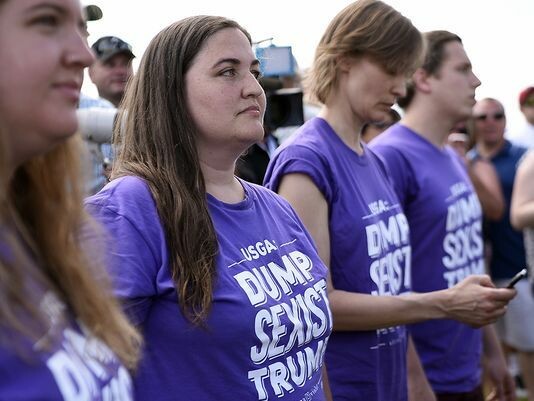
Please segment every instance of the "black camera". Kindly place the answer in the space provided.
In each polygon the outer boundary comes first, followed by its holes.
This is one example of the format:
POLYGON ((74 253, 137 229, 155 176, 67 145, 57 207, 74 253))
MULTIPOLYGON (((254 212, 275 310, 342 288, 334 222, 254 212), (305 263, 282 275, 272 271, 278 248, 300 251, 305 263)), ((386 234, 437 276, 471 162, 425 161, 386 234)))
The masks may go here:
POLYGON ((268 132, 272 132, 278 128, 292 126, 299 126, 304 123, 303 100, 303 94, 300 88, 283 88, 282 77, 291 77, 296 75, 296 62, 292 54, 291 46, 276 46, 273 45, 265 47, 256 47, 256 57, 261 61, 261 70, 263 78, 259 81, 266 92, 267 104, 265 116, 265 127, 268 132))
POLYGON ((271 132, 281 127, 295 126, 299 126, 304 123, 303 100, 303 91, 297 88, 293 88, 289 89, 282 89, 266 92, 267 104, 264 123, 268 131, 271 132))

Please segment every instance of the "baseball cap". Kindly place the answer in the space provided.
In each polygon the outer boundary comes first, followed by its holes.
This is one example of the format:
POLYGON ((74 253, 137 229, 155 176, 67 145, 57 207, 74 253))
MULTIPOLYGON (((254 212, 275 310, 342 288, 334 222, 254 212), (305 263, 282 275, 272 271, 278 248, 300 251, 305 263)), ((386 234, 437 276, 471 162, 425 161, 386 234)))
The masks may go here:
POLYGON ((101 19, 103 15, 102 11, 99 6, 92 4, 90 4, 83 7, 84 13, 84 14, 86 21, 95 21, 101 19))
POLYGON ((520 106, 523 106, 529 97, 533 94, 534 94, 534 87, 528 87, 522 91, 519 96, 519 102, 520 106))
POLYGON ((117 37, 113 36, 106 36, 97 40, 92 46, 92 48, 97 58, 101 61, 105 61, 118 54, 127 54, 130 58, 134 58, 135 56, 132 51, 131 47, 128 43, 117 37))

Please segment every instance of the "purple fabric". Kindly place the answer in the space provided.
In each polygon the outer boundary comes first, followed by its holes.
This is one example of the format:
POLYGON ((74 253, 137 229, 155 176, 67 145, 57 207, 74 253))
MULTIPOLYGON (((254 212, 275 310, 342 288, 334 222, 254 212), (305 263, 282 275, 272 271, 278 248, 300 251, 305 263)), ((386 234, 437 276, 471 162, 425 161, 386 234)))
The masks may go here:
MULTIPOLYGON (((35 400, 58 401, 132 401, 132 383, 129 374, 109 349, 100 342, 87 334, 79 325, 69 320, 65 307, 52 292, 47 292, 40 302, 41 311, 49 317, 50 329, 38 342, 33 343, 28 339, 12 337, 0 345, 0 400, 18 401, 35 400), (50 339, 51 347, 44 347, 50 339)), ((11 335, 3 329, 2 337, 11 335)))
MULTIPOLYGON (((390 169, 397 191, 410 225, 413 253, 412 272, 412 289, 416 292, 428 292, 452 287, 468 275, 484 273, 481 208, 463 163, 451 147, 439 149, 424 138, 402 125, 397 124, 371 142, 371 148, 383 157, 390 169)), ((437 393, 459 393, 468 392, 480 385, 481 331, 451 320, 433 320, 410 326, 410 331, 430 382, 437 393)))
POLYGON ((126 309, 143 331, 146 345, 141 366, 134 380, 136 400, 215 400, 220 401, 281 399, 289 401, 324 400, 321 369, 332 322, 326 294, 326 269, 320 260, 310 237, 304 232, 302 224, 288 204, 275 194, 261 187, 243 182, 246 199, 236 204, 224 204, 208 194, 209 209, 218 237, 217 280, 213 295, 212 309, 204 328, 195 327, 186 321, 180 311, 175 288, 170 276, 165 238, 153 198, 146 183, 138 177, 125 177, 113 181, 98 194, 87 200, 87 208, 105 227, 113 241, 111 268, 117 293, 126 303, 126 309))
MULTIPOLYGON (((276 191, 284 175, 295 173, 304 174, 311 178, 328 202, 331 264, 330 269, 334 287, 341 290, 376 295, 396 295, 409 287, 410 246, 408 225, 388 178, 384 163, 364 144, 364 154, 360 156, 347 147, 324 119, 315 118, 309 121, 280 148, 270 163, 265 180, 266 185, 276 191)), ((330 338, 326 360, 330 384, 335 400, 395 401, 407 399, 406 380, 406 337, 404 325, 380 330, 334 332, 330 338)))

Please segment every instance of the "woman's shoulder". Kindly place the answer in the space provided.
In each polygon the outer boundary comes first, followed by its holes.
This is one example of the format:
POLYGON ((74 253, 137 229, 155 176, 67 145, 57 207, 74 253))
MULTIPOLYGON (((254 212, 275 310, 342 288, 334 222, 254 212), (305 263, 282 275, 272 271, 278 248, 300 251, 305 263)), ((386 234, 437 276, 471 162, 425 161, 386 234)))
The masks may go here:
POLYGON ((254 194, 254 198, 259 202, 265 203, 271 205, 276 205, 285 210, 291 210, 291 207, 287 201, 281 196, 275 192, 263 186, 245 181, 242 181, 246 191, 250 194, 254 194))
POLYGON ((85 203, 104 203, 118 200, 123 198, 140 199, 151 196, 148 184, 145 180, 137 176, 122 176, 110 182, 96 194, 86 198, 85 203))
POLYGON ((249 182, 244 180, 240 180, 245 190, 249 194, 253 194, 254 198, 261 200, 265 200, 269 201, 278 202, 283 199, 283 198, 271 190, 261 185, 249 182))
POLYGON ((309 152, 320 153, 324 152, 326 146, 329 142, 330 131, 332 130, 326 121, 320 118, 315 117, 304 124, 288 139, 280 146, 279 150, 286 152, 300 152, 307 153, 309 152))
POLYGON ((107 184, 101 191, 85 200, 85 205, 89 210, 100 209, 106 209, 121 215, 144 214, 155 208, 155 204, 148 183, 143 179, 137 176, 124 176, 116 179, 107 184))

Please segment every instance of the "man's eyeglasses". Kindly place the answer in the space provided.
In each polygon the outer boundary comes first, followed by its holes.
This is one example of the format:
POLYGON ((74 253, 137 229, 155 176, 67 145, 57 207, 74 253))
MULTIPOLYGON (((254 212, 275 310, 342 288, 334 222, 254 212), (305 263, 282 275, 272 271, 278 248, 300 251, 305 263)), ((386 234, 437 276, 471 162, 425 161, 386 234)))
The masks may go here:
POLYGON ((477 115, 473 117, 476 121, 485 121, 489 118, 491 118, 496 121, 498 121, 502 120, 505 116, 503 112, 496 112, 498 113, 490 114, 483 114, 477 115))
POLYGON ((528 98, 522 105, 522 106, 533 107, 534 107, 534 97, 530 97, 532 98, 528 98))

